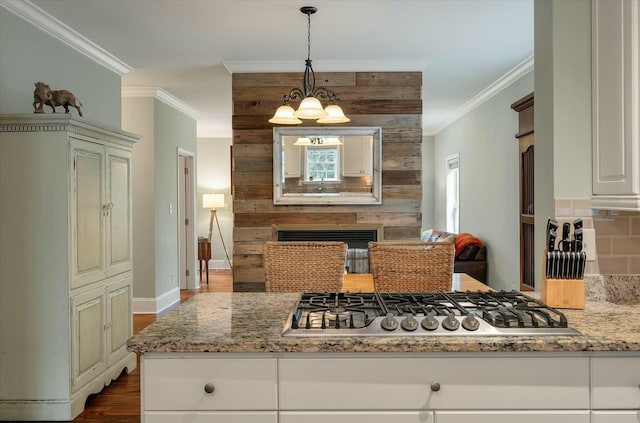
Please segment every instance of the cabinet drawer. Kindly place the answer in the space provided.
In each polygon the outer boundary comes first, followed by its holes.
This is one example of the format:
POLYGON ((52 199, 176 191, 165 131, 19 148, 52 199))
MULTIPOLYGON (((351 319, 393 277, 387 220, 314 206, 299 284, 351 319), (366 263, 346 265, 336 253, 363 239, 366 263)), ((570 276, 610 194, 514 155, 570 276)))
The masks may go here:
POLYGON ((280 385, 280 410, 347 410, 351 409, 370 410, 393 409, 397 410, 418 409, 481 409, 589 409, 589 358, 575 357, 558 358, 554 357, 534 358, 489 357, 485 358, 387 358, 283 359, 279 363, 280 385), (432 383, 440 383, 440 388, 437 392, 431 389, 432 383))
POLYGON ((591 423, 638 423, 640 420, 640 411, 636 410, 632 411, 596 411, 592 412, 592 418, 591 423))
POLYGON ((276 359, 247 359, 183 358, 147 359, 143 358, 142 366, 143 370, 143 407, 145 411, 160 410, 277 410, 277 392, 276 359), (211 384, 214 388, 212 393, 205 392, 206 384, 211 384))
POLYGON ((640 357, 597 357, 592 359, 592 403, 591 408, 596 409, 640 409, 640 357))
POLYGON ((436 412, 437 423, 526 423, 590 423, 590 412, 587 410, 578 410, 576 411, 510 411, 506 412, 496 411, 492 411, 444 412, 436 412))
POLYGON ((278 423, 277 411, 270 412, 148 412, 144 413, 144 423, 278 423))
POLYGON ((317 411, 315 412, 281 412, 280 415, 279 423, 325 423, 329 422, 334 423, 434 423, 434 413, 425 411, 421 412, 416 411, 410 412, 365 412, 361 411, 355 412, 325 412, 317 411))

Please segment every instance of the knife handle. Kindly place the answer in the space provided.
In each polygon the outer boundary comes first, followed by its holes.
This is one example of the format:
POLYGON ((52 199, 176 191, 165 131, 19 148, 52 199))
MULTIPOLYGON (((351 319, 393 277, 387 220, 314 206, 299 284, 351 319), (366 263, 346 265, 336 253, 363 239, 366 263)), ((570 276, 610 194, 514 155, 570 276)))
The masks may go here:
POLYGON ((567 241, 569 239, 570 229, 571 225, 567 222, 565 222, 564 224, 563 222, 562 233, 562 239, 563 241, 567 241))

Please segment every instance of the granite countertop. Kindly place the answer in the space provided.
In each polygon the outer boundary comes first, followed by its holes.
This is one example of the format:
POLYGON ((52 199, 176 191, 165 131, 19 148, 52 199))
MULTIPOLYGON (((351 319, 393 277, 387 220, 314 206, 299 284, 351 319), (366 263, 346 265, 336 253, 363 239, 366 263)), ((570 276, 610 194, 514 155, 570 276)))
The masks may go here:
POLYGON ((129 350, 140 353, 157 352, 232 352, 255 353, 316 352, 581 352, 640 351, 640 304, 636 302, 627 304, 588 300, 584 310, 562 310, 568 319, 569 326, 579 331, 581 336, 457 336, 323 337, 281 337, 284 324, 299 295, 295 293, 203 293, 197 295, 165 315, 130 339, 128 344, 129 350))

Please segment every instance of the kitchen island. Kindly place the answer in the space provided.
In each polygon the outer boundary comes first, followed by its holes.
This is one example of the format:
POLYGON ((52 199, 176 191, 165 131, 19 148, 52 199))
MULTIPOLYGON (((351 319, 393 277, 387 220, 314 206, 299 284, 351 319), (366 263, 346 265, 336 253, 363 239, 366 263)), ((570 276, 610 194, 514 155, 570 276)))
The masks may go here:
POLYGON ((279 293, 198 294, 136 335, 129 343, 129 349, 141 354, 141 391, 143 422, 190 421, 310 423, 322 422, 412 422, 463 423, 506 422, 516 418, 521 422, 546 422, 615 423, 637 422, 640 406, 640 305, 587 300, 585 310, 563 310, 571 326, 579 331, 579 336, 481 336, 293 337, 281 337, 284 323, 299 294, 279 293))

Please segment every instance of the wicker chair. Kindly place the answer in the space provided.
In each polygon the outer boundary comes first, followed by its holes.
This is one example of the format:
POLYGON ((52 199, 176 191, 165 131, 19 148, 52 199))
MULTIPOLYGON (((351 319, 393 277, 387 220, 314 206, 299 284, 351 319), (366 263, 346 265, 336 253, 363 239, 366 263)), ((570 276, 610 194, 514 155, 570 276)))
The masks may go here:
POLYGON ((337 241, 302 241, 298 242, 266 242, 263 246, 266 292, 298 292, 303 291, 338 292, 342 290, 345 268, 345 262, 347 247, 345 243, 337 241))
POLYGON ((447 242, 372 242, 368 244, 375 291, 390 292, 451 291, 454 256, 454 244, 447 242))

